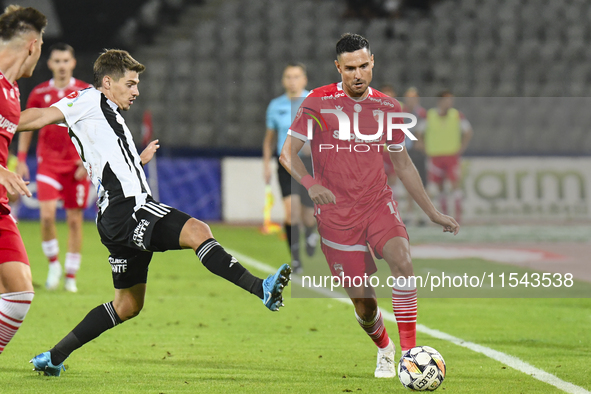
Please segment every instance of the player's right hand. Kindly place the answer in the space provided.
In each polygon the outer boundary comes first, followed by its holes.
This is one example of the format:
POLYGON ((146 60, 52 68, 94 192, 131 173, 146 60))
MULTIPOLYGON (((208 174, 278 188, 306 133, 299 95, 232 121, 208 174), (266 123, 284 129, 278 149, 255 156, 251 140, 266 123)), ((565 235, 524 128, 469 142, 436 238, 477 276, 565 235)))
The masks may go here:
POLYGON ((30 183, 24 181, 21 176, 14 173, 1 166, 0 167, 0 184, 4 186, 10 194, 16 194, 25 195, 31 197, 32 195, 26 185, 30 183))
POLYGON ((438 212, 434 218, 430 218, 432 222, 440 225, 443 227, 443 232, 448 232, 457 235, 460 229, 460 226, 454 218, 450 216, 438 212))
POLYGON ((16 168, 16 174, 20 176, 24 179, 28 179, 30 178, 30 174, 28 166, 25 161, 18 161, 16 168))
POLYGON ((311 199, 314 203, 318 205, 322 205, 331 203, 336 204, 336 198, 334 194, 330 190, 319 184, 315 184, 308 189, 308 193, 311 199))

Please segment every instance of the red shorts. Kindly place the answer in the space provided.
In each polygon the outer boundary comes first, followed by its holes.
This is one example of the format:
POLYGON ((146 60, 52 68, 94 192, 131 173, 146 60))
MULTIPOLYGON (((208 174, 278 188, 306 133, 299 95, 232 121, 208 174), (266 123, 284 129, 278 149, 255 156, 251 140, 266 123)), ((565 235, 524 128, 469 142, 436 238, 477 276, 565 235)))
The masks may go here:
POLYGON ((443 182, 446 178, 452 182, 456 182, 459 178, 460 172, 460 157, 456 154, 451 156, 439 156, 431 157, 428 168, 429 178, 432 182, 439 184, 443 182))
POLYGON ((345 230, 334 229, 324 224, 318 218, 318 231, 322 239, 321 247, 333 276, 363 277, 365 274, 370 275, 378 271, 370 252, 370 246, 379 259, 383 254, 383 248, 387 241, 398 236, 403 237, 408 240, 408 234, 397 210, 397 203, 391 199, 384 199, 382 203, 378 204, 366 219, 352 228, 345 230))
POLYGON ((60 199, 64 201, 64 208, 69 209, 76 209, 74 208, 86 209, 90 184, 90 179, 86 176, 81 180, 76 180, 74 176, 78 165, 62 166, 52 165, 48 163, 40 163, 37 172, 37 195, 39 201, 44 201, 60 199))
POLYGON ((16 222, 11 215, 0 215, 0 264, 13 261, 25 263, 25 264, 29 265, 28 257, 19 231, 16 225, 16 222))

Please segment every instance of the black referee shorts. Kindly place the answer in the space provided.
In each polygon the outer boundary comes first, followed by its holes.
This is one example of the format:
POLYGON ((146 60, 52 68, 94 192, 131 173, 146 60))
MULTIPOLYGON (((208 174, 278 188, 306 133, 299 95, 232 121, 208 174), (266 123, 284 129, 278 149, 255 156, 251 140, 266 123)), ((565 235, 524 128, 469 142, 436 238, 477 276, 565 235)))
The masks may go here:
POLYGON ((181 211, 150 199, 139 209, 134 214, 133 209, 125 215, 111 215, 108 207, 104 215, 99 215, 97 222, 97 227, 102 243, 110 250, 109 262, 111 266, 114 286, 117 289, 124 289, 142 283, 147 283, 148 268, 153 252, 158 252, 181 249, 180 244, 180 236, 182 228, 191 216, 181 211))
MULTIPOLYGON (((300 196, 300 199, 303 206, 313 208, 314 204, 310 198, 306 189, 294 179, 278 160, 278 178, 280 185, 283 199, 293 194, 300 196)), ((312 174, 313 172, 311 158, 303 156, 305 157, 301 157, 308 173, 312 174)))

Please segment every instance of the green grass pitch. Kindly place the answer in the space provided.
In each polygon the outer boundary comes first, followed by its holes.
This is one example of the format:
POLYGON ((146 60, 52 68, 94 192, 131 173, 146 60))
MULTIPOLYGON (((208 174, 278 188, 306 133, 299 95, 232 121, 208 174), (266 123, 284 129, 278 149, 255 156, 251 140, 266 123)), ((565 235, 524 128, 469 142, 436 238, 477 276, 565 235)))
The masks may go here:
MULTIPOLYGON (((19 225, 30 257, 36 292, 31 309, 21 329, 0 357, 0 393, 228 393, 406 393, 397 379, 374 379, 376 349, 356 323, 351 305, 325 298, 292 298, 288 290, 284 307, 278 314, 266 310, 260 301, 208 272, 191 251, 178 251, 156 254, 151 264, 145 308, 138 317, 119 326, 78 350, 65 363, 68 370, 59 378, 40 376, 28 362, 34 355, 50 348, 77 324, 91 308, 113 299, 113 293, 106 249, 102 246, 93 223, 86 223, 82 267, 78 277, 79 294, 69 294, 62 290, 47 292, 44 287, 47 265, 41 251, 38 222, 24 222, 19 225)), ((419 299, 419 324, 514 356, 563 380, 591 390, 591 301, 587 299, 439 299, 419 299)), ((447 377, 438 393, 553 393, 562 391, 471 350, 419 333, 417 343, 431 346, 442 352, 448 367, 447 377)), ((217 239, 225 246, 267 264, 277 267, 288 260, 287 247, 277 237, 260 235, 256 229, 216 225, 211 227, 217 239)), ((65 252, 66 228, 62 222, 59 227, 62 262, 65 252)), ((396 324, 386 322, 389 334, 397 342, 396 324)), ((391 311, 390 300, 380 299, 380 307, 391 311)), ((251 269, 260 276, 267 274, 251 269)))

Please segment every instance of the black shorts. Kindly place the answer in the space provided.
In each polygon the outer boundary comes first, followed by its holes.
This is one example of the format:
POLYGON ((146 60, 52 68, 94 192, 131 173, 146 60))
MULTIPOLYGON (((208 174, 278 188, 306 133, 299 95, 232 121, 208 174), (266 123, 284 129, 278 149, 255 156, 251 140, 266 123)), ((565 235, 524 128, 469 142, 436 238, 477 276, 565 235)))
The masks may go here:
POLYGON ((112 215, 108 207, 104 215, 99 215, 97 222, 97 228, 102 242, 108 249, 110 254, 109 261, 111 265, 114 287, 118 289, 124 289, 142 283, 147 283, 148 268, 153 252, 158 252, 181 249, 180 244, 180 236, 182 228, 191 216, 176 209, 150 199, 139 209, 134 213, 131 205, 131 215, 121 221, 121 215, 112 215))
MULTIPOLYGON (((283 199, 293 194, 300 196, 300 199, 303 206, 313 208, 314 204, 310 198, 306 189, 294 179, 278 160, 278 178, 280 185, 283 199)), ((308 173, 312 174, 313 172, 311 158, 303 156, 305 157, 301 157, 308 173)))
POLYGON ((427 171, 426 166, 426 158, 425 154, 421 151, 417 149, 410 149, 408 153, 416 168, 421 178, 424 187, 426 187, 428 179, 427 171))

